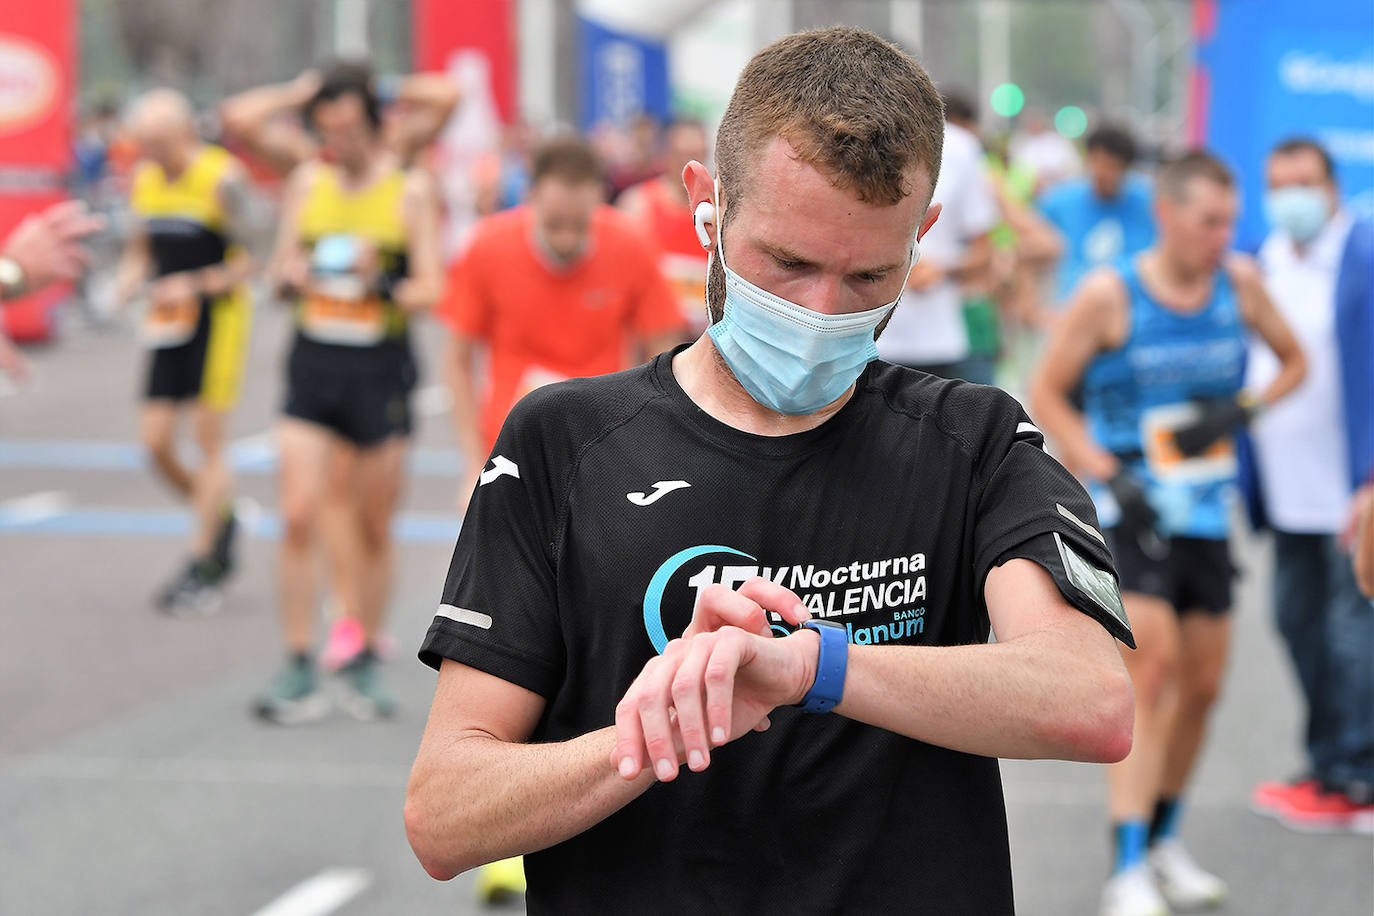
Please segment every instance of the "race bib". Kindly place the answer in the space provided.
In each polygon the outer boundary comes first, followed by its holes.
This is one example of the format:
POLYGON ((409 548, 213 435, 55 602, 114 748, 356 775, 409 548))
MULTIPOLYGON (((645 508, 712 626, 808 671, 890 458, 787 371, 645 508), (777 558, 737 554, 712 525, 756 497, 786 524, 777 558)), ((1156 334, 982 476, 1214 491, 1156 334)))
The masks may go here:
POLYGON ((1163 483, 1201 484, 1226 481, 1237 474, 1237 462, 1233 437, 1225 436, 1216 442, 1200 455, 1192 457, 1185 456, 1178 448, 1175 437, 1176 431, 1194 422, 1199 416, 1198 406, 1189 402, 1158 407, 1145 411, 1141 419, 1141 436, 1146 462, 1153 475, 1163 483))
POLYGON ((366 288, 362 280, 355 276, 345 275, 313 278, 302 302, 301 325, 303 332, 310 338, 320 342, 350 346, 372 346, 380 343, 385 339, 387 330, 385 302, 366 288))
POLYGON ((200 320, 202 305, 200 297, 193 295, 183 299, 165 300, 156 303, 150 302, 144 311, 140 336, 145 346, 158 349, 172 348, 184 345, 194 337, 200 320))

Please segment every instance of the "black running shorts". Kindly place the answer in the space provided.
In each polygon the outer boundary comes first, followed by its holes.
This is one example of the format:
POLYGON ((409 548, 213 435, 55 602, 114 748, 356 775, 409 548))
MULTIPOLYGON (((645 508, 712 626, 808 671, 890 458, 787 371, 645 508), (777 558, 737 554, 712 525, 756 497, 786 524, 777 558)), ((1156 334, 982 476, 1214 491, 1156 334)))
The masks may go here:
POLYGON ((367 447, 379 444, 394 436, 408 436, 413 428, 408 396, 415 383, 415 364, 405 344, 388 344, 365 353, 331 351, 360 349, 321 344, 302 339, 293 347, 288 366, 288 383, 284 411, 287 416, 322 426, 356 446, 367 447))
POLYGON ((1232 583, 1236 575, 1236 569, 1231 560, 1227 540, 1181 537, 1164 539, 1169 551, 1159 560, 1146 554, 1135 537, 1123 536, 1114 528, 1104 531, 1116 566, 1122 592, 1145 594, 1165 600, 1181 615, 1192 612, 1220 615, 1230 611, 1232 583))

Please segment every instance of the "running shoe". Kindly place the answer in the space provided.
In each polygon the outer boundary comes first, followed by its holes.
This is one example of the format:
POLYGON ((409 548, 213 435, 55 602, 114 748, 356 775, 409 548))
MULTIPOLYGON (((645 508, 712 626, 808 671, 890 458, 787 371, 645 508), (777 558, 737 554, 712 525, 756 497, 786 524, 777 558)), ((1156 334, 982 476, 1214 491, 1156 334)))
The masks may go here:
POLYGON ((257 716, 267 721, 282 725, 295 725, 320 719, 328 712, 329 704, 327 697, 320 689, 313 664, 308 658, 292 658, 284 669, 275 676, 268 688, 267 692, 256 701, 254 711, 257 716))
POLYGON ((1337 833, 1344 832, 1367 833, 1374 832, 1374 805, 1364 805, 1358 804, 1342 792, 1325 791, 1319 784, 1314 784, 1307 791, 1291 793, 1276 813, 1278 821, 1290 829, 1305 833, 1337 833))
POLYGON ((1194 910, 1219 906, 1227 895, 1227 886, 1221 879, 1199 867, 1178 838, 1159 841, 1149 852, 1148 857, 1158 888, 1170 906, 1179 910, 1194 910))
POLYGON ((359 720, 368 721, 392 716, 396 710, 395 700, 386 690, 382 684, 379 671, 380 664, 375 654, 369 649, 364 649, 338 671, 342 688, 339 703, 344 710, 359 720))
POLYGON ((1103 891, 1100 912, 1100 916, 1168 916, 1170 910, 1155 884, 1149 865, 1143 862, 1115 874, 1109 879, 1103 891))
POLYGON ((476 884, 476 892, 480 901, 487 904, 498 904, 523 897, 527 888, 522 857, 512 857, 487 864, 480 868, 476 884))
POLYGON ((1300 777, 1287 781, 1267 781, 1260 784, 1253 790, 1250 805, 1253 812, 1265 816, 1278 816, 1279 812, 1286 806, 1290 797, 1294 794, 1313 793, 1319 789, 1318 781, 1309 777, 1300 777))
POLYGON ((155 600, 157 609, 174 616, 209 616, 218 611, 222 604, 222 572, 212 560, 191 560, 182 571, 159 594, 155 600))

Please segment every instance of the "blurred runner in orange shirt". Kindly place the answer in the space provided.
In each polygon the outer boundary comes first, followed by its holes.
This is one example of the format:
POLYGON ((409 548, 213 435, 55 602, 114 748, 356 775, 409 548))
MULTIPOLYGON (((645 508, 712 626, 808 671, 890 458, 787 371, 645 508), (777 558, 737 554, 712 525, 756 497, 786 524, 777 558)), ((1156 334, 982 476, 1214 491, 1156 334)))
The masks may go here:
POLYGON ((464 506, 509 409, 526 393, 549 382, 619 371, 680 341, 684 329, 674 297, 658 270, 654 249, 642 239, 642 230, 627 217, 604 204, 604 170, 593 149, 577 138, 556 138, 534 152, 529 204, 491 216, 477 226, 469 247, 452 268, 446 293, 436 313, 452 332, 446 367, 451 390, 458 443, 466 460, 468 482, 458 498, 464 506), (485 386, 476 385, 475 356, 478 346, 486 348, 485 386), (484 391, 479 415, 478 391, 484 391))
POLYGON ((662 174, 627 189, 616 201, 617 207, 641 222, 659 249, 661 271, 676 295, 683 321, 693 339, 705 330, 709 322, 705 306, 705 282, 708 260, 694 229, 689 199, 681 177, 687 164, 692 161, 706 162, 708 151, 706 128, 699 120, 678 117, 665 127, 662 174))

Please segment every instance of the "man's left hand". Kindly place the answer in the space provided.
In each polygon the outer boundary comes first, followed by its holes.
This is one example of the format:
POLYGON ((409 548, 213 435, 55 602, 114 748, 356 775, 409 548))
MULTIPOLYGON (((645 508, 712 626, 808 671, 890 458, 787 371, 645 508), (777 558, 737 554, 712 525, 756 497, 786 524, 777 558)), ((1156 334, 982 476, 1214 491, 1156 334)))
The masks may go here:
POLYGON ((1248 424, 1255 412, 1254 406, 1243 403, 1240 398, 1201 398, 1193 401, 1198 409, 1198 418, 1191 423, 1175 431, 1175 440, 1179 449, 1185 456, 1192 457, 1200 455, 1223 437, 1248 424))
POLYGON ((0 256, 12 259, 23 269, 25 292, 33 292, 53 282, 76 280, 88 265, 90 256, 81 243, 86 237, 100 230, 105 223, 101 217, 89 213, 84 204, 78 201, 66 201, 54 205, 43 211, 26 217, 5 241, 0 256))
POLYGON ((648 764, 661 782, 674 780, 683 761, 696 773, 709 767, 711 750, 752 731, 767 729, 769 715, 775 707, 798 703, 814 683, 819 652, 819 637, 810 630, 801 630, 783 638, 758 635, 732 626, 671 641, 660 656, 650 659, 615 709, 616 745, 611 763, 626 780, 636 779, 648 764))

